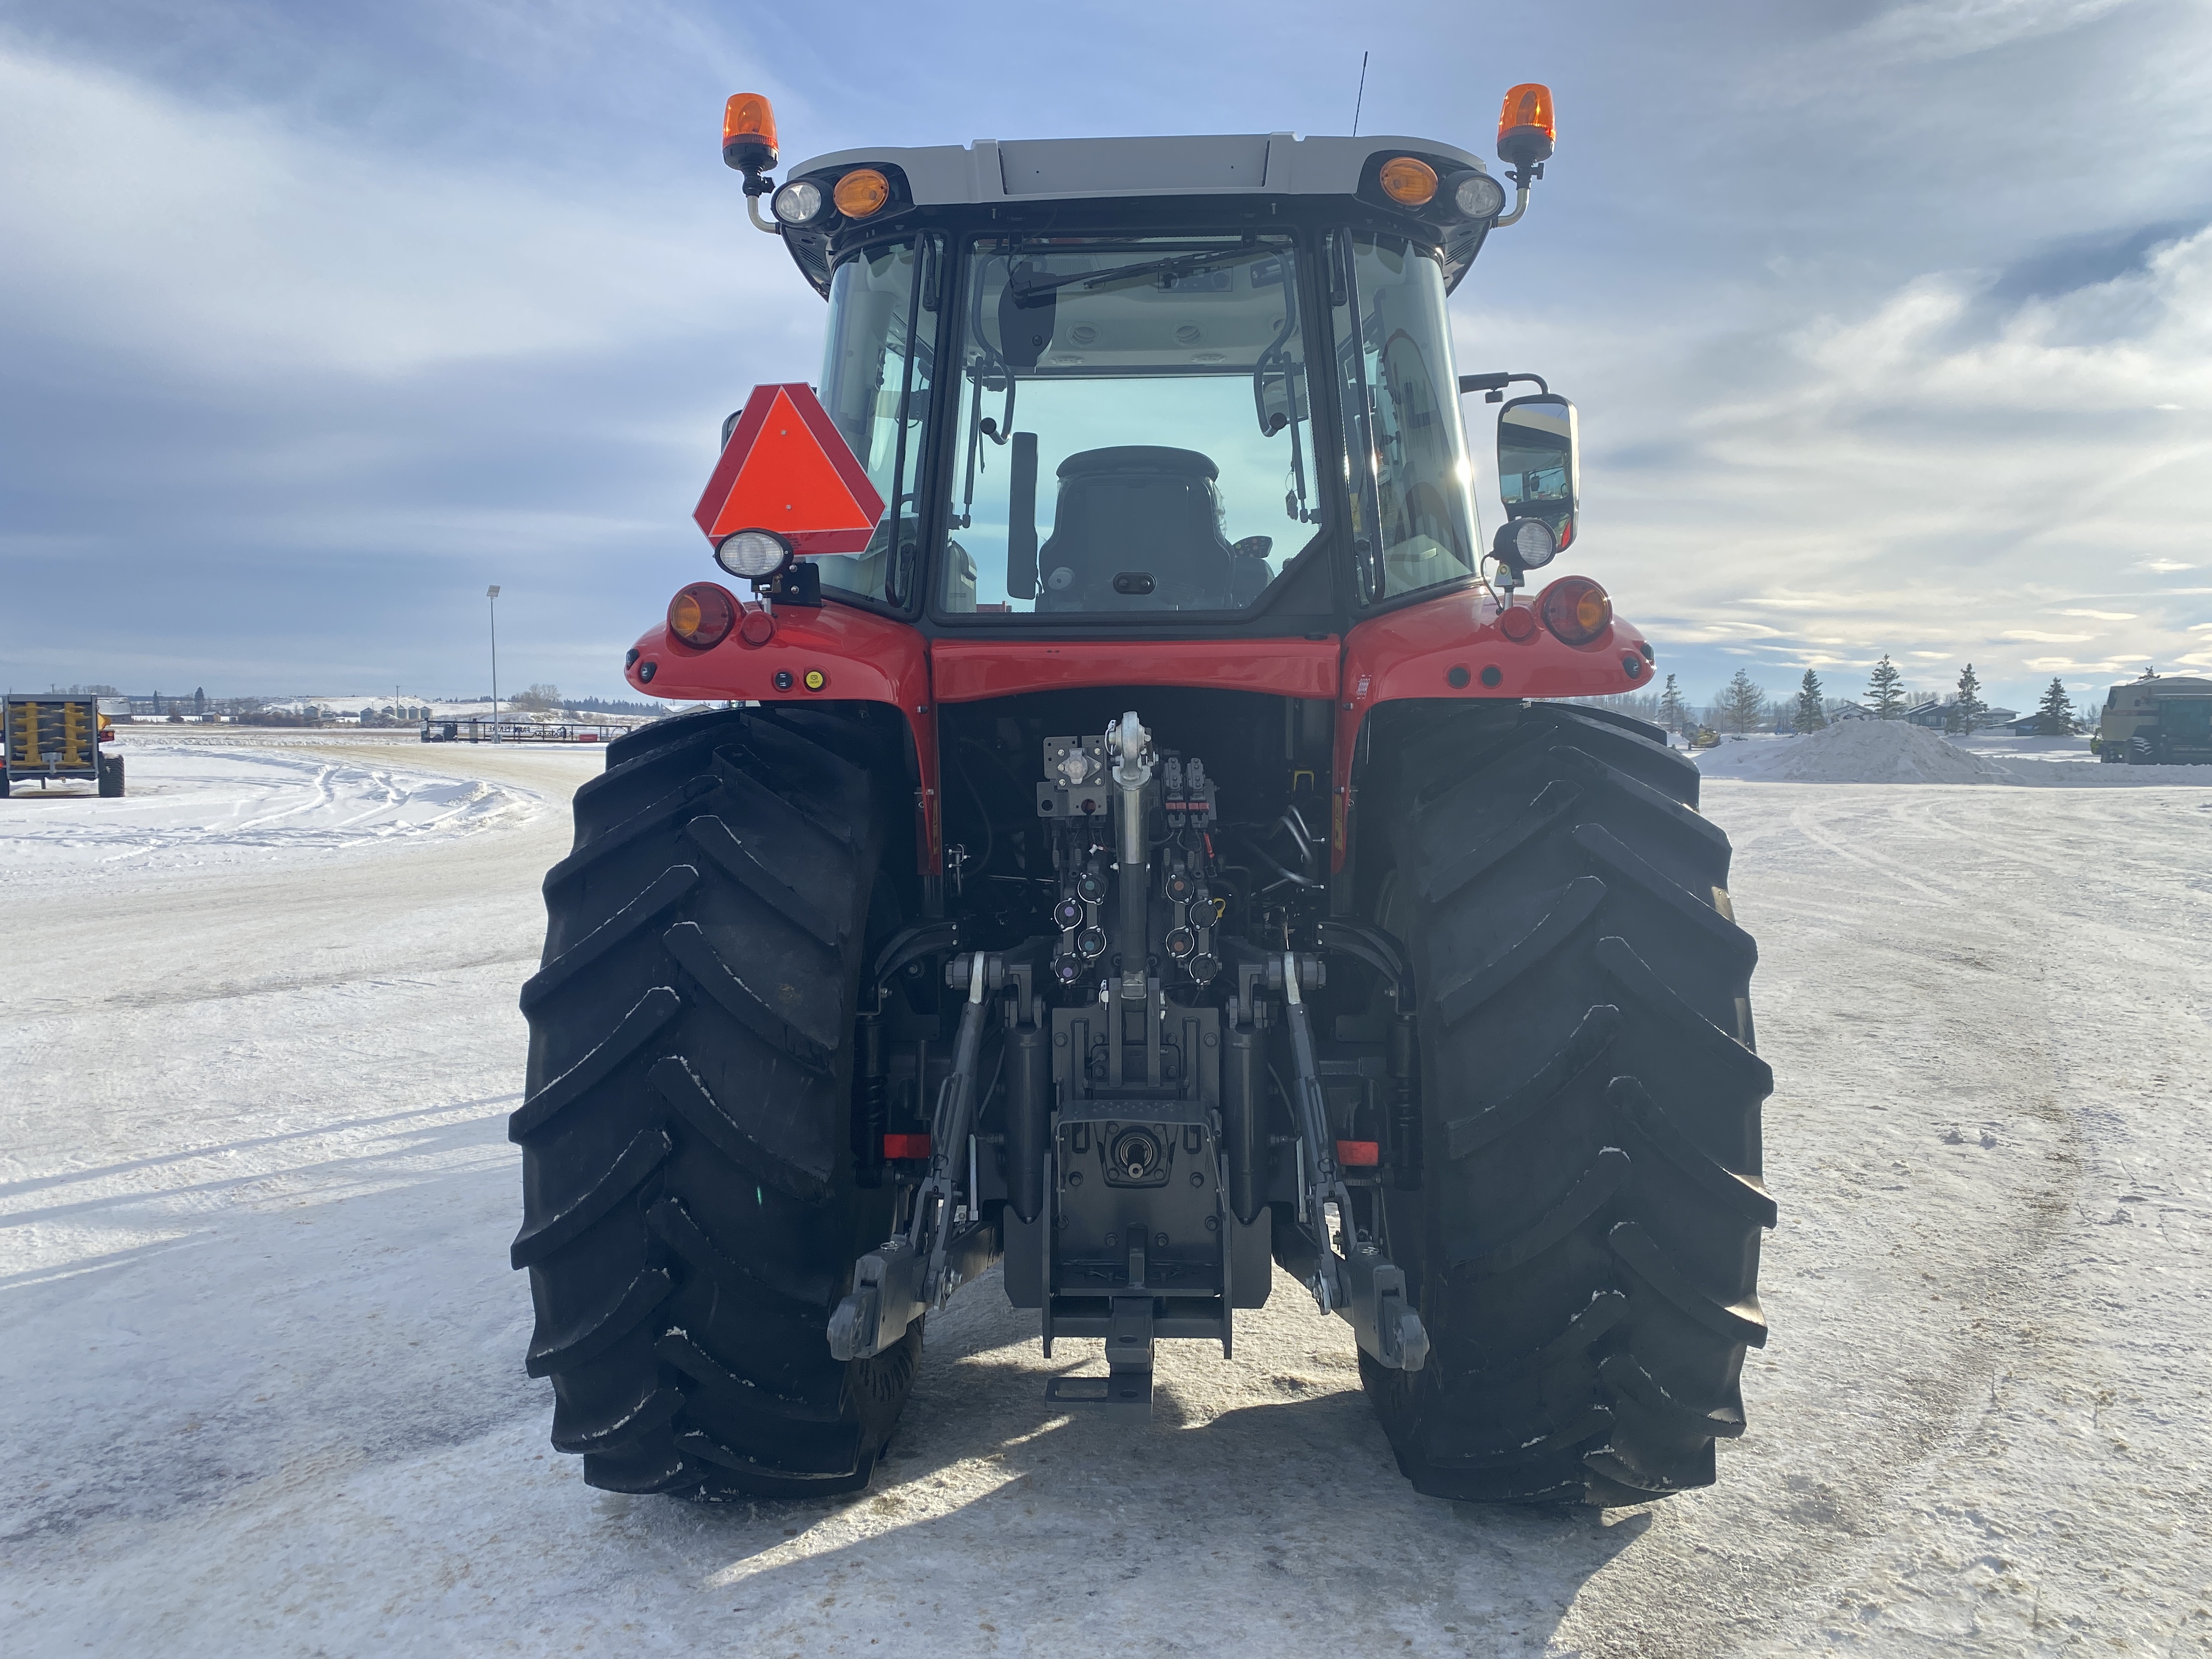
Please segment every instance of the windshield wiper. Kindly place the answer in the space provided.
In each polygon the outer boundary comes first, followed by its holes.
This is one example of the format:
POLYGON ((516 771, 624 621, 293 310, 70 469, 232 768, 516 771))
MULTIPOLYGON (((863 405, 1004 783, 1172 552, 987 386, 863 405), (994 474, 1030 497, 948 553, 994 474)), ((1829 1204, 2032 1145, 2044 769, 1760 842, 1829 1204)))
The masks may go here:
POLYGON ((1244 244, 1233 247, 1178 255, 1108 270, 1052 276, 1010 275, 1009 286, 1018 304, 1029 298, 1079 284, 1088 289, 1158 275, 1188 275, 1215 263, 1253 257, 1260 252, 1256 244, 1244 244))

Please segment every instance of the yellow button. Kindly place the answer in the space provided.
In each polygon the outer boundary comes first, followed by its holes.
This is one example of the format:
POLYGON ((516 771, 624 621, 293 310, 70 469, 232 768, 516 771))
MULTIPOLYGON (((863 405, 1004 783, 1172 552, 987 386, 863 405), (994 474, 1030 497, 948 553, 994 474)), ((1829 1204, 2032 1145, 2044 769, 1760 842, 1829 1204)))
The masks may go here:
POLYGON ((818 669, 809 669, 804 673, 803 683, 809 691, 819 691, 826 685, 826 676, 818 669))

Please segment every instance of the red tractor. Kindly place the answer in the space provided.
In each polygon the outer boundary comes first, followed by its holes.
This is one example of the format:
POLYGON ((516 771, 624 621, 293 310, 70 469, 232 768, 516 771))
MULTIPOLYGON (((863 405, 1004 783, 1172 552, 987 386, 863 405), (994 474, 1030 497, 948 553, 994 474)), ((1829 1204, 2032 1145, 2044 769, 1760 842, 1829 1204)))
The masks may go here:
POLYGON ((1528 85, 1508 94, 1498 146, 1514 194, 1472 154, 1429 139, 1262 136, 1030 142, 839 152, 769 178, 778 157, 766 100, 730 100, 724 156, 830 313, 821 383, 761 387, 730 423, 698 519, 729 579, 688 585, 626 658, 638 691, 708 705, 623 737, 575 799, 575 849, 548 873, 544 962, 521 994, 530 1027, 521 1234, 538 1318, 527 1367, 555 1384, 554 1441, 603 1489, 716 1498, 824 1495, 865 1486, 910 1388, 927 1313, 994 1265, 1044 1340, 1103 1340, 1105 1374, 1054 1377, 1046 1410, 1144 1418, 1160 1340, 1218 1341, 1283 1273, 1352 1328, 1365 1388, 1414 1486, 1450 1498, 1633 1504, 1714 1480, 1714 1442, 1741 1432, 1741 1362, 1766 1333, 1756 1293, 1765 1066, 1755 1054, 1747 988, 1756 947, 1730 914, 1728 839, 1696 811, 1698 774, 1654 726, 1570 700, 1647 687, 1654 651, 1589 577, 1528 578, 1577 541, 1576 410, 1534 374, 1455 373, 1445 301, 1492 231, 1520 221, 1553 143, 1550 93, 1528 85), (1506 520, 1481 542, 1460 398, 1495 401, 1506 520))

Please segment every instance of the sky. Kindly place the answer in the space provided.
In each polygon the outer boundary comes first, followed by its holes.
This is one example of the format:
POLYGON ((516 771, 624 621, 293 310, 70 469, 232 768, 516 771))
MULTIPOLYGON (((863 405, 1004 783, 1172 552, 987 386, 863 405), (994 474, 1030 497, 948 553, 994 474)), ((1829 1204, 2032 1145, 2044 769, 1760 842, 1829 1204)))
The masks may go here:
MULTIPOLYGON (((2212 672, 2212 9, 2182 0, 1920 0, 1912 3, 1583 3, 1219 4, 1165 14, 1089 3, 762 9, 720 4, 435 0, 319 8, 263 0, 0 0, 0 683, 236 693, 478 695, 489 684, 485 585, 499 583, 500 683, 622 696, 621 653, 710 562, 689 513, 714 461, 720 421, 757 382, 818 378, 823 308, 773 240, 751 228, 718 145, 722 99, 740 88, 772 96, 787 160, 853 146, 1044 136, 1349 130, 1367 52, 1361 131, 1431 136, 1487 155, 1504 88, 1541 79, 1558 96, 1559 148, 1524 222, 1496 234, 1451 306, 1462 368, 1540 372, 1581 408, 1584 512, 1575 568, 1601 579, 1697 700, 1741 668, 1778 694, 1813 667, 1832 694, 1855 694, 1883 653, 1931 693, 1972 661, 1989 699, 2026 709, 2054 676, 2080 697, 2142 670, 2212 672)), ((1470 432, 1486 447, 1488 411, 1469 398, 1470 432)))

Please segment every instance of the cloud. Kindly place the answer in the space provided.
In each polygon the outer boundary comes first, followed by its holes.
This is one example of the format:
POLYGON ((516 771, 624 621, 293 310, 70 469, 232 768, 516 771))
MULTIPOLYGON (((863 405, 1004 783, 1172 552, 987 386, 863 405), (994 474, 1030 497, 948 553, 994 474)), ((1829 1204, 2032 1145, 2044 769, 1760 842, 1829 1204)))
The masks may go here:
POLYGON ((39 320, 46 338, 73 338, 205 377, 333 374, 394 378, 448 363, 587 352, 697 331, 728 312, 732 282, 701 249, 725 240, 700 203, 671 190, 593 200, 517 161, 468 167, 368 145, 351 146, 251 109, 200 106, 112 72, 15 51, 0 51, 0 148, 16 160, 0 174, 0 217, 15 228, 0 254, 0 303, 39 320))
POLYGON ((1844 36, 1839 45, 1873 62, 1929 62, 1966 56, 2042 35, 2066 32, 2097 20, 2125 3, 2128 0, 1919 0, 1888 9, 1844 36))
MULTIPOLYGON (((1727 547, 1682 563, 1669 611, 1693 622, 1684 643, 1744 636, 1735 617, 1763 616, 1762 645, 1811 659, 1823 640, 1845 639, 1919 663, 1972 659, 1990 684, 2054 665, 2014 647, 2084 642, 2098 635, 2051 630, 2051 615, 2118 624, 2106 637, 2124 655, 2172 653, 2191 622, 2195 590, 2154 586, 2130 612, 2053 603, 2079 591, 2082 564, 2130 565, 2154 578, 2186 569, 2212 513, 2212 419, 2152 412, 2162 389, 2179 388, 2212 407, 2212 229, 2196 228, 2147 248, 2136 263, 2082 287, 1996 301, 1987 276, 1946 270, 1908 277, 1857 313, 1813 319, 1780 337, 1761 376, 1744 377, 1758 395, 1685 408, 1676 428, 1688 442, 1674 473, 1700 481, 1700 522, 1728 525, 1727 547)), ((1638 507, 1664 519, 1665 506, 1647 496, 1638 507)))

